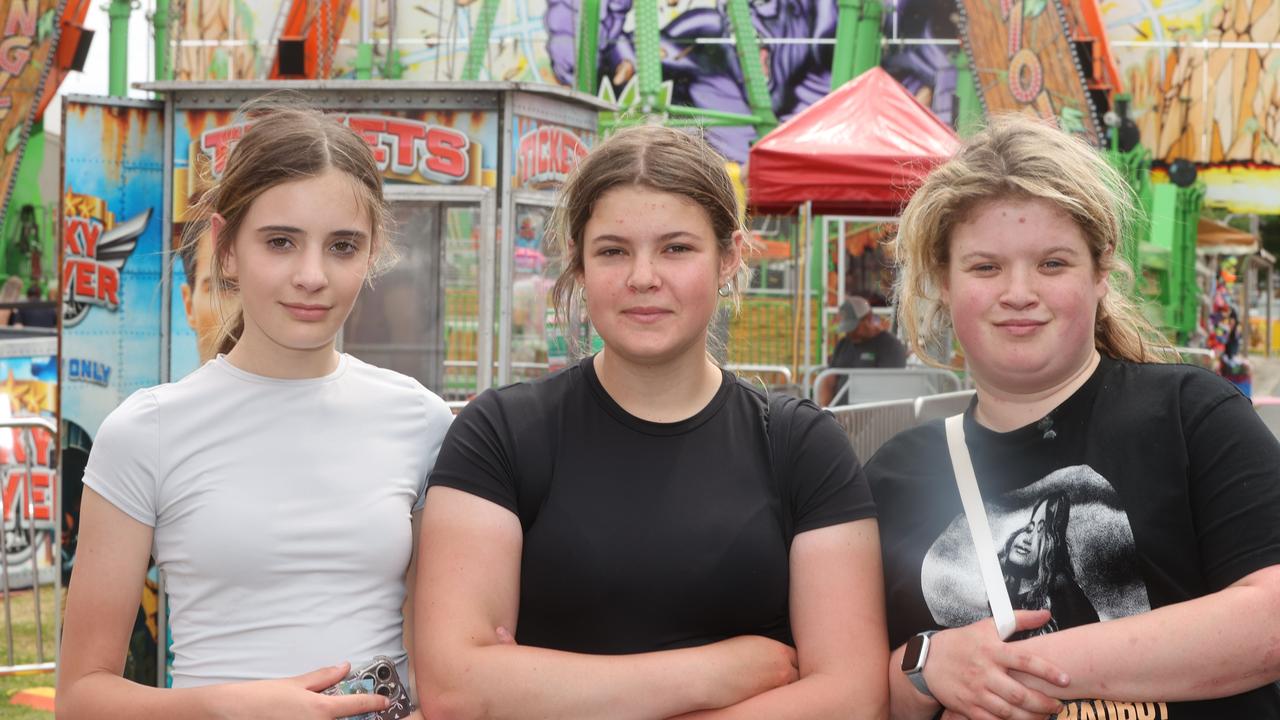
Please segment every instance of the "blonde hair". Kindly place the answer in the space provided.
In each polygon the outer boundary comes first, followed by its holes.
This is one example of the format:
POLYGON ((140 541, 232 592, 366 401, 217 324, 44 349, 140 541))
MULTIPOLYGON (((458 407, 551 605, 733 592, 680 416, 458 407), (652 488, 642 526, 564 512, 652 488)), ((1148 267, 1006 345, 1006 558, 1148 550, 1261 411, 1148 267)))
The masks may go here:
MULTIPOLYGON (((548 224, 547 235, 566 263, 552 290, 557 320, 563 325, 570 321, 572 300, 584 270, 583 234, 597 202, 607 192, 618 187, 639 187, 686 197, 706 211, 721 254, 732 251, 734 233, 747 234, 737 196, 725 166, 725 160, 700 137, 678 130, 656 125, 642 125, 619 130, 591 151, 574 169, 561 190, 559 200, 548 224)), ((739 307, 741 287, 749 275, 744 259, 730 278, 729 299, 735 310, 739 307)))
POLYGON ((1096 150, 1080 140, 1025 114, 996 116, 949 161, 934 170, 914 194, 902 214, 897 238, 892 244, 898 268, 894 291, 900 320, 912 350, 929 364, 942 365, 945 358, 932 358, 926 348, 937 345, 951 328, 951 316, 939 293, 949 266, 951 233, 986 203, 1001 200, 1043 200, 1066 214, 1082 229, 1095 271, 1109 278, 1109 290, 1100 301, 1095 322, 1095 348, 1109 357, 1138 362, 1161 362, 1174 356, 1172 347, 1144 316, 1132 294, 1133 272, 1120 252, 1124 234, 1138 211, 1130 187, 1096 150))
POLYGON ((217 346, 222 353, 230 350, 243 330, 243 313, 238 307, 227 313, 221 301, 223 292, 236 293, 236 280, 225 275, 224 267, 238 231, 253 203, 264 193, 277 185, 318 176, 332 168, 348 175, 371 224, 369 281, 386 270, 395 262, 396 252, 389 240, 390 211, 383 193, 382 177, 368 144, 355 132, 288 93, 275 93, 244 104, 238 112, 236 122, 249 125, 227 158, 225 170, 220 180, 200 198, 185 229, 178 256, 194 258, 201 234, 209 229, 209 219, 216 212, 225 222, 214 241, 210 272, 214 306, 222 320, 217 346))

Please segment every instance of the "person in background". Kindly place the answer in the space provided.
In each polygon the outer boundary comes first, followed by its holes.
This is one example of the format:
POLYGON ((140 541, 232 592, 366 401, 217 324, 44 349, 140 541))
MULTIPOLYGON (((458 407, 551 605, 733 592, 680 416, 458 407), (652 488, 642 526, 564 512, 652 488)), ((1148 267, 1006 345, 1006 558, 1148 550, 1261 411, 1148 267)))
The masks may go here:
MULTIPOLYGON (((0 303, 19 303, 22 299, 23 279, 15 275, 8 278, 0 289, 0 303)), ((16 308, 0 308, 0 326, 7 326, 13 324, 12 318, 16 308)))
MULTIPOLYGON (((838 311, 838 332, 842 335, 827 362, 828 368, 904 368, 908 353, 904 344, 883 326, 867 300, 859 296, 850 296, 841 305, 838 311)), ((819 405, 825 407, 831 405, 847 382, 847 378, 836 375, 826 377, 819 389, 819 405)), ((840 398, 843 404, 850 402, 850 398, 840 398)))
POLYGON ((29 327, 56 328, 58 323, 58 314, 56 306, 44 304, 40 286, 33 285, 27 289, 26 297, 28 304, 13 310, 9 320, 9 325, 17 327, 29 327))

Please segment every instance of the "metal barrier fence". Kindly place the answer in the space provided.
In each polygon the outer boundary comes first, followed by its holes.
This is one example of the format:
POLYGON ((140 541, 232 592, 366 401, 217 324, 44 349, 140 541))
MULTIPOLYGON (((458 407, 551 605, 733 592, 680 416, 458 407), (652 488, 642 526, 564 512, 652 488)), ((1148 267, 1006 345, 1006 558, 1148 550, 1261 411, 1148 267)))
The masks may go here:
POLYGON ((36 472, 37 429, 47 432, 53 448, 57 447, 57 426, 43 417, 23 417, 0 420, 0 432, 17 430, 15 440, 18 444, 12 458, 6 458, 0 470, 5 483, 3 502, 4 543, 0 550, 0 589, 3 593, 6 646, 6 664, 0 667, 0 675, 55 671, 58 652, 62 601, 62 517, 61 494, 56 470, 36 472), (12 604, 14 585, 25 585, 22 579, 26 557, 15 567, 10 561, 11 549, 24 545, 30 561, 30 583, 34 607, 36 642, 36 663, 15 664, 14 631, 12 604), (53 564, 44 575, 52 575, 54 590, 53 625, 54 661, 46 661, 44 649, 43 614, 40 593, 42 574, 39 562, 42 540, 47 541, 53 564), (53 500, 49 518, 42 518, 38 508, 46 507, 46 496, 53 500))
POLYGON ((828 404, 834 406, 908 398, 959 391, 963 389, 960 380, 953 372, 938 368, 923 367, 898 369, 880 368, 829 368, 818 371, 809 388, 811 398, 817 400, 823 383, 829 378, 844 379, 843 385, 828 404))
POLYGON ((865 462, 885 443, 898 433, 928 421, 961 412, 967 407, 974 394, 973 390, 961 391, 911 398, 832 407, 828 409, 844 429, 860 461, 865 462))

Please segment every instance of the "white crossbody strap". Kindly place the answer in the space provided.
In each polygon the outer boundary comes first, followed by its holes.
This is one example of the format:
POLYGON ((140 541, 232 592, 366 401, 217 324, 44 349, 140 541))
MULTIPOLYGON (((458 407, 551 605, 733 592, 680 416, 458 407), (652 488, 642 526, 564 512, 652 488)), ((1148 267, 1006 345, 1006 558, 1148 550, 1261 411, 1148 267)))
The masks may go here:
POLYGON ((1012 607, 1004 582, 987 517, 966 442, 963 423, 964 417, 962 413, 947 418, 945 424, 949 453, 971 536, 977 553, 977 559, 997 630, 1002 640, 1007 639, 1014 633, 1015 621, 1012 607))

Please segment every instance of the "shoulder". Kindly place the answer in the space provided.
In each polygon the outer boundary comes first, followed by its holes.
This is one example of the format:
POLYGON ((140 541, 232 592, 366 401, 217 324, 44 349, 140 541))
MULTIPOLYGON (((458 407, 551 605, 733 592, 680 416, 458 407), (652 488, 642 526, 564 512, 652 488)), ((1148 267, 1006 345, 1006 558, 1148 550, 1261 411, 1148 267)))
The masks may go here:
POLYGON ((161 396, 168 394, 164 391, 170 386, 155 386, 157 387, 139 389, 127 397, 122 403, 109 413, 103 422, 98 434, 100 442, 104 436, 117 436, 121 439, 138 440, 146 432, 154 433, 158 427, 159 421, 161 396))
POLYGON ((363 396, 381 403, 390 402, 417 402, 423 405, 428 424, 432 426, 440 425, 447 426, 452 419, 452 412, 443 399, 420 383, 417 379, 389 369, 370 364, 352 356, 346 356, 349 366, 345 380, 362 385, 363 396))
POLYGON ((1234 385, 1209 370, 1192 365, 1168 363, 1137 363, 1125 361, 1113 361, 1111 369, 1103 379, 1101 391, 1104 405, 1120 408, 1145 408, 1163 415, 1176 413, 1186 425, 1193 425, 1223 402, 1244 397, 1234 385))
POLYGON ((570 366, 533 381, 520 382, 486 390, 467 404, 458 415, 458 422, 465 425, 480 422, 488 425, 508 427, 513 433, 522 429, 546 429, 552 425, 548 421, 560 413, 570 398, 588 391, 578 366, 570 366))

